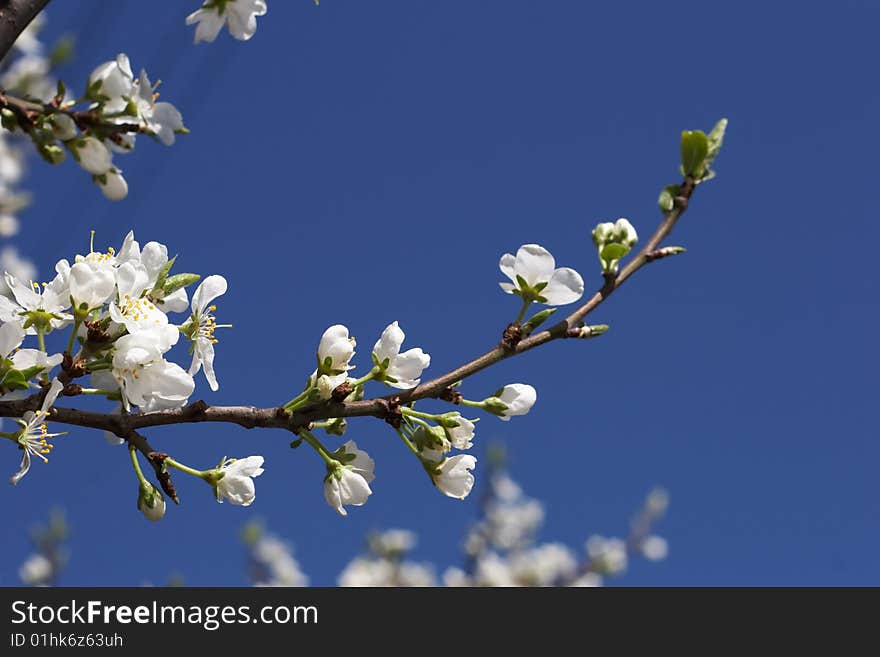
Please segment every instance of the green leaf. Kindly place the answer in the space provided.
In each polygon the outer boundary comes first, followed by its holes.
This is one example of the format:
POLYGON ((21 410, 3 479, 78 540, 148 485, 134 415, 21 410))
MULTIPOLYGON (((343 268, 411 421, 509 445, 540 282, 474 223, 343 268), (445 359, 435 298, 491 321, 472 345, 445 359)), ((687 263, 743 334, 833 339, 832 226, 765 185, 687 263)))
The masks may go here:
POLYGON ((701 131, 698 130, 694 131, 683 131, 681 138, 681 155, 682 167, 684 174, 698 178, 702 175, 705 165, 705 161, 708 154, 709 144, 706 134, 701 131))
POLYGON ((600 253, 600 258, 605 261, 618 260, 629 252, 630 248, 624 245, 616 243, 610 243, 603 247, 600 253))
POLYGON ((27 380, 22 372, 18 370, 12 369, 7 372, 0 383, 0 387, 15 390, 25 390, 29 388, 27 380))
POLYGON ((74 51, 74 41, 71 36, 66 35, 57 40, 50 53, 49 57, 50 67, 55 68, 67 62, 73 57, 74 51))
POLYGON ((680 185, 667 185, 661 192, 658 201, 659 206, 663 212, 668 212, 672 210, 674 206, 674 198, 680 194, 680 185))
POLYGON ((720 151, 722 146, 728 123, 727 118, 721 118, 707 137, 708 143, 708 152, 706 160, 707 168, 711 164, 720 151))

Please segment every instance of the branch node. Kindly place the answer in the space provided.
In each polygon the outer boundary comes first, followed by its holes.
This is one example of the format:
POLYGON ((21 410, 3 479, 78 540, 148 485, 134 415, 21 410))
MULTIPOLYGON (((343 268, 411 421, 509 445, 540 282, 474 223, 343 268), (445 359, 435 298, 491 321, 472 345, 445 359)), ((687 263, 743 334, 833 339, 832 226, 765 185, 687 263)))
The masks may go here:
POLYGON ((403 417, 400 407, 401 399, 399 395, 395 395, 387 400, 380 400, 384 407, 384 421, 396 429, 400 428, 403 417))
POLYGON ((337 403, 341 403, 350 395, 353 390, 352 385, 346 381, 337 386, 331 393, 331 399, 337 403))
POLYGON ((184 410, 184 415, 188 417, 194 417, 204 415, 209 406, 204 400, 198 400, 186 406, 184 410))
POLYGON ((520 324, 511 322, 503 332, 502 339, 499 345, 500 348, 506 351, 513 351, 516 347, 522 338, 522 328, 520 324))
POLYGON ((153 466, 158 481, 162 489, 175 504, 179 504, 180 501, 178 496, 170 474, 164 464, 164 460, 168 458, 168 454, 152 451, 147 454, 147 457, 153 466))
POLYGON ((76 396, 82 394, 82 385, 70 383, 63 387, 62 394, 64 396, 76 396))
POLYGON ((438 396, 439 399, 456 405, 460 404, 463 399, 463 395, 458 390, 451 386, 448 386, 442 390, 438 396))

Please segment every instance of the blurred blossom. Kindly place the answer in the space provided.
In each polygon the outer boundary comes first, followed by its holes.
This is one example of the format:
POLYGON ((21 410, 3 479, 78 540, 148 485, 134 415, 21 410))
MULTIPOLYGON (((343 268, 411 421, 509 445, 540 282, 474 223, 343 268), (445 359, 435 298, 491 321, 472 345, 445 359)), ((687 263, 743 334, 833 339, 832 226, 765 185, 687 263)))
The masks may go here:
POLYGON ((627 567, 628 560, 626 544, 623 540, 615 538, 608 538, 595 534, 588 539, 586 545, 587 551, 592 563, 592 570, 604 575, 618 575, 623 573, 627 567))
POLYGON ((43 554, 34 553, 29 556, 19 569, 19 576, 22 582, 29 586, 38 586, 47 584, 52 577, 53 569, 52 563, 43 554))
POLYGON ((308 579, 301 570, 298 562, 294 557, 290 545, 271 535, 262 535, 251 545, 251 555, 257 576, 254 585, 264 587, 278 586, 289 587, 300 587, 308 585, 308 579))
POLYGON ((660 561, 666 558, 668 554, 668 544, 665 538, 653 535, 647 537, 643 542, 641 546, 641 551, 644 557, 651 561, 660 561))

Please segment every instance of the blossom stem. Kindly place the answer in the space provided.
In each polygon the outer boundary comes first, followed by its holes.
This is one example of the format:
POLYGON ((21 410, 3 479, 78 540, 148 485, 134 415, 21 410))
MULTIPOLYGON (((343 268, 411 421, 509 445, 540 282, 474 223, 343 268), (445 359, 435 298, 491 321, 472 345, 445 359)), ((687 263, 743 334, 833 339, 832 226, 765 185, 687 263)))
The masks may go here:
POLYGON ((483 401, 476 401, 464 399, 461 399, 459 403, 468 406, 482 409, 486 407, 483 401))
POLYGON ((355 388, 375 378, 380 371, 378 367, 373 367, 366 375, 351 382, 352 388, 355 388))
POLYGON ((304 405, 308 402, 309 395, 314 386, 309 385, 304 391, 292 399, 283 406, 287 411, 292 411, 304 405))
POLYGON ((37 327, 37 337, 39 349, 44 352, 46 352, 45 339, 44 332, 41 327, 37 327))
POLYGON ((400 409, 403 414, 409 416, 413 418, 421 418, 426 420, 439 421, 440 416, 434 414, 430 414, 417 411, 409 407, 403 406, 400 409))
POLYGON ((81 320, 78 314, 75 315, 74 323, 66 349, 67 353, 72 353, 73 348, 76 335, 77 335, 81 320))
POLYGON ((301 430, 299 435, 322 457, 327 464, 334 467, 338 465, 338 461, 332 457, 328 451, 316 437, 307 430, 301 430))
POLYGON ((212 471, 200 471, 178 462, 170 457, 165 457, 164 463, 169 466, 173 467, 187 474, 198 477, 204 480, 208 480, 212 471))
POLYGON ((422 458, 417 448, 412 442, 406 435, 402 429, 398 428, 397 431, 402 440, 406 445, 421 462, 422 458))
POLYGON ((514 324, 520 325, 525 316, 525 315, 533 300, 529 298, 524 298, 522 307, 517 317, 514 321, 514 324))
POLYGON ((140 467, 137 457, 137 448, 133 445, 129 444, 129 451, 133 467, 137 477, 141 485, 141 487, 145 488, 148 486, 148 482, 146 480, 140 467))

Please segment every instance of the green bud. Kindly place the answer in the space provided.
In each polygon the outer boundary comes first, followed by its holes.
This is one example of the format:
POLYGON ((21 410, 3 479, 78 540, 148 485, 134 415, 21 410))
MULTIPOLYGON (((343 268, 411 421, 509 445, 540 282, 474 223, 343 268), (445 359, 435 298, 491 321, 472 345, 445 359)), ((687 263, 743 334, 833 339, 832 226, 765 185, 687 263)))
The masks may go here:
POLYGON ((347 423, 345 418, 335 418, 327 424, 325 428, 326 433, 330 435, 343 436, 347 428, 347 423))
POLYGON ((12 131, 18 127, 18 120, 14 112, 7 108, 3 108, 0 112, 0 124, 6 129, 12 131))
POLYGON ((162 287, 162 296, 167 296, 177 291, 182 288, 186 287, 199 281, 201 276, 197 274, 187 273, 182 273, 168 277, 165 281, 162 287))
POLYGON ((547 320, 557 309, 555 308, 547 308, 537 313, 523 323, 521 328, 523 336, 527 336, 547 320))
POLYGON ((64 149, 55 144, 47 144, 39 147, 38 151, 45 161, 54 165, 62 163, 65 159, 66 155, 64 149))
POLYGON ((419 426, 413 434, 412 439, 413 443, 421 450, 426 449, 436 450, 442 452, 446 452, 451 449, 451 445, 443 428, 439 426, 435 426, 429 427, 419 426))

